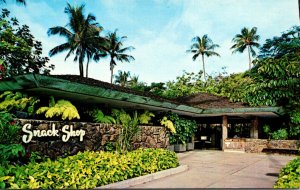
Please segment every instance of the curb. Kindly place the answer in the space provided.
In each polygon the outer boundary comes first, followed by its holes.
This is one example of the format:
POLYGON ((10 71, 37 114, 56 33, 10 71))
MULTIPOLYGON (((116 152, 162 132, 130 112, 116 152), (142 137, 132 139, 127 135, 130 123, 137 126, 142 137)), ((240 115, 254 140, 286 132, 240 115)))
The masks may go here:
POLYGON ((150 174, 145 175, 122 181, 110 184, 104 186, 96 187, 96 189, 109 189, 122 188, 126 188, 137 185, 141 184, 165 177, 179 173, 189 170, 187 165, 180 165, 182 166, 178 166, 178 167, 165 170, 150 174))

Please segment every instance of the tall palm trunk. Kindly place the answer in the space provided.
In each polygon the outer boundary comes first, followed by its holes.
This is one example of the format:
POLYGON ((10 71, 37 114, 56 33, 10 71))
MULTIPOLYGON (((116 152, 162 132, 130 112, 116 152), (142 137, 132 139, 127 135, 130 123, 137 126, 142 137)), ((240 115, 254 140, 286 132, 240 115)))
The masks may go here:
POLYGON ((86 78, 88 78, 88 72, 89 62, 87 62, 86 69, 86 78))
POLYGON ((84 71, 83 64, 83 60, 81 56, 79 59, 79 66, 80 76, 83 77, 84 77, 84 71))
POLYGON ((300 20, 300 0, 298 0, 298 6, 299 18, 300 20))
POLYGON ((203 67, 203 71, 204 81, 206 81, 206 77, 205 68, 204 58, 204 54, 202 54, 202 59, 203 67))
POLYGON ((248 47, 248 51, 249 63, 249 71, 251 68, 251 61, 250 48, 248 44, 247 49, 248 47))
POLYGON ((111 60, 110 65, 111 77, 110 81, 111 85, 113 81, 113 68, 114 70, 113 66, 114 67, 112 62, 111 60))

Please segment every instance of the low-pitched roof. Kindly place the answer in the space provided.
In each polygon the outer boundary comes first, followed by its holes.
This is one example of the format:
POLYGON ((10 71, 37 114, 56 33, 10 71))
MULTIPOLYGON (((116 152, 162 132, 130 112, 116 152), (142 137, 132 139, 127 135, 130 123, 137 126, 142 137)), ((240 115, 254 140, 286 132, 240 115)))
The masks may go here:
POLYGON ((190 106, 201 108, 246 108, 248 107, 249 108, 250 106, 244 103, 240 102, 231 102, 228 98, 214 95, 202 92, 201 93, 197 93, 192 95, 180 97, 177 98, 176 101, 186 104, 190 106))
MULTIPOLYGON (((151 93, 137 91, 89 78, 82 78, 78 76, 70 75, 61 75, 49 76, 34 74, 25 74, 27 75, 22 75, 0 81, 0 91, 4 91, 8 90, 15 91, 23 91, 30 92, 41 95, 51 95, 78 101, 93 103, 93 104, 102 103, 117 107, 125 107, 133 109, 146 109, 156 111, 172 111, 181 115, 185 115, 193 117, 220 116, 224 115, 247 116, 251 117, 255 115, 259 116, 276 117, 281 113, 281 107, 267 107, 263 108, 249 107, 225 107, 228 104, 224 104, 224 108, 218 105, 218 98, 208 96, 215 107, 210 106, 213 104, 204 103, 201 103, 202 96, 191 96, 191 101, 188 100, 188 97, 182 97, 181 100, 172 100, 160 97, 151 93)), ((227 100, 221 98, 222 102, 227 100)))

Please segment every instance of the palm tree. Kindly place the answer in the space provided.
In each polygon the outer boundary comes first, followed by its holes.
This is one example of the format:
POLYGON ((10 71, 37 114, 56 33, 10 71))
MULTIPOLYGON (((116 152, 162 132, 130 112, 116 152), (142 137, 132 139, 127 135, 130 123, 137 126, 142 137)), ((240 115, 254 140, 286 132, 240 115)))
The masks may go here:
POLYGON ((118 84, 123 87, 127 86, 129 81, 128 78, 129 80, 131 73, 130 75, 130 71, 126 72, 126 71, 121 72, 123 71, 119 70, 118 73, 118 75, 115 75, 115 79, 114 83, 117 84, 118 84))
POLYGON ((135 76, 130 77, 129 84, 131 87, 137 86, 139 83, 139 76, 133 75, 135 76))
POLYGON ((259 40, 260 36, 256 34, 258 28, 254 27, 250 30, 248 28, 244 27, 241 31, 241 34, 236 34, 234 38, 232 40, 235 44, 230 48, 233 49, 234 49, 233 52, 234 53, 238 52, 243 53, 246 48, 247 48, 248 52, 249 62, 249 70, 251 69, 251 55, 255 56, 256 54, 256 53, 253 48, 255 47, 258 48, 259 46, 260 45, 256 42, 259 40), (250 52, 251 54, 250 56, 250 52))
MULTIPOLYGON (((16 3, 21 4, 25 6, 26 6, 26 0, 16 0, 16 3)), ((0 0, 0 3, 6 3, 6 0, 0 0)))
POLYGON ((190 48, 187 52, 192 53, 194 54, 192 58, 194 62, 201 54, 203 66, 203 72, 204 80, 206 80, 204 56, 210 57, 211 56, 220 56, 218 53, 214 52, 214 49, 220 46, 218 44, 214 44, 210 38, 209 39, 208 35, 203 35, 201 39, 199 36, 194 37, 192 40, 193 43, 190 48))
POLYGON ((123 41, 127 38, 126 36, 118 37, 116 33, 117 31, 116 29, 113 33, 109 32, 106 37, 107 41, 107 45, 105 48, 105 49, 107 53, 110 57, 110 64, 111 78, 110 82, 112 83, 113 77, 113 72, 115 65, 116 67, 116 63, 115 59, 118 61, 124 62, 129 62, 135 59, 134 58, 134 57, 125 53, 126 51, 130 51, 134 49, 135 48, 131 46, 123 48, 123 41))
POLYGON ((48 35, 58 35, 62 36, 66 38, 67 42, 57 46, 50 50, 49 55, 52 56, 65 51, 68 51, 67 56, 66 54, 65 61, 70 55, 75 53, 74 61, 79 61, 79 68, 80 76, 83 77, 84 73, 83 64, 86 57, 87 61, 86 72, 86 77, 88 77, 88 64, 90 60, 99 49, 99 43, 103 43, 103 38, 99 37, 100 33, 103 29, 97 22, 96 24, 96 17, 89 13, 86 18, 83 12, 84 6, 83 4, 77 7, 73 7, 68 3, 66 8, 64 12, 69 16, 69 22, 65 27, 59 26, 53 27, 48 29, 48 35))

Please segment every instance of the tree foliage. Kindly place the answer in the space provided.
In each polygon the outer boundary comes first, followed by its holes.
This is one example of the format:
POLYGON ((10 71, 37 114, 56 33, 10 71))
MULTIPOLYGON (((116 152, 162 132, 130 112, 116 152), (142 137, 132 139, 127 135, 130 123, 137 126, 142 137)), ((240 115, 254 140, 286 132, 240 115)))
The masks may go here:
POLYGON ((114 83, 119 85, 123 87, 127 87, 129 83, 129 79, 131 75, 129 70, 128 72, 119 70, 118 73, 118 75, 115 75, 115 79, 114 83))
POLYGON ((109 32, 106 37, 107 41, 106 46, 104 46, 104 48, 107 54, 109 55, 110 59, 110 64, 111 78, 111 82, 112 84, 113 76, 113 72, 114 68, 117 64, 116 61, 125 62, 129 62, 135 59, 134 58, 134 57, 125 53, 128 51, 130 51, 134 49, 135 48, 131 46, 125 47, 123 47, 124 43, 124 41, 127 37, 126 36, 118 37, 117 32, 117 30, 113 31, 115 32, 109 32))
POLYGON ((200 55, 202 59, 203 69, 203 77, 205 81, 206 79, 205 64, 204 57, 217 56, 221 56, 213 50, 218 47, 220 46, 218 44, 214 44, 212 40, 209 38, 207 34, 201 37, 197 36, 192 39, 193 44, 191 46, 189 50, 186 51, 193 54, 192 60, 193 59, 194 62, 200 55))
POLYGON ((31 33, 29 27, 26 25, 20 25, 19 21, 15 18, 10 16, 10 12, 6 9, 2 9, 2 13, 0 16, 0 59, 1 71, 0 75, 3 77, 11 77, 17 75, 31 73, 44 74, 48 74, 54 69, 54 65, 48 65, 49 57, 42 57, 42 46, 41 42, 37 41, 31 33))
POLYGON ((290 128, 289 132, 291 136, 300 134, 300 81, 300 60, 299 56, 300 48, 300 26, 296 26, 279 36, 272 39, 268 39, 261 49, 259 58, 255 60, 255 66, 248 75, 254 79, 254 83, 248 87, 245 99, 248 102, 252 105, 259 105, 282 106, 286 111, 290 119, 290 128))
POLYGON ((236 34, 235 36, 232 40, 234 43, 234 45, 230 48, 233 49, 233 53, 240 52, 238 53, 243 53, 246 48, 248 50, 249 64, 249 69, 251 69, 251 55, 252 57, 256 55, 256 53, 254 49, 254 47, 258 48, 259 46, 258 41, 260 37, 260 36, 255 33, 257 33, 257 29, 258 28, 254 27, 250 30, 248 28, 244 27, 241 31, 241 34, 236 34))
POLYGON ((50 50, 49 55, 52 56, 62 52, 69 51, 68 52, 65 58, 66 59, 71 55, 75 53, 74 60, 79 62, 79 68, 80 76, 84 77, 84 68, 83 64, 86 58, 87 61, 86 72, 86 77, 88 77, 88 66, 90 59, 94 58, 95 60, 99 60, 100 55, 103 55, 98 51, 102 52, 102 47, 106 41, 100 36, 100 32, 104 29, 96 22, 96 18, 93 14, 89 14, 85 17, 83 12, 84 8, 83 4, 79 6, 72 6, 68 3, 66 8, 64 12, 69 16, 69 21, 67 27, 57 26, 48 29, 48 35, 57 35, 62 36, 66 38, 66 42, 57 46, 50 50))

